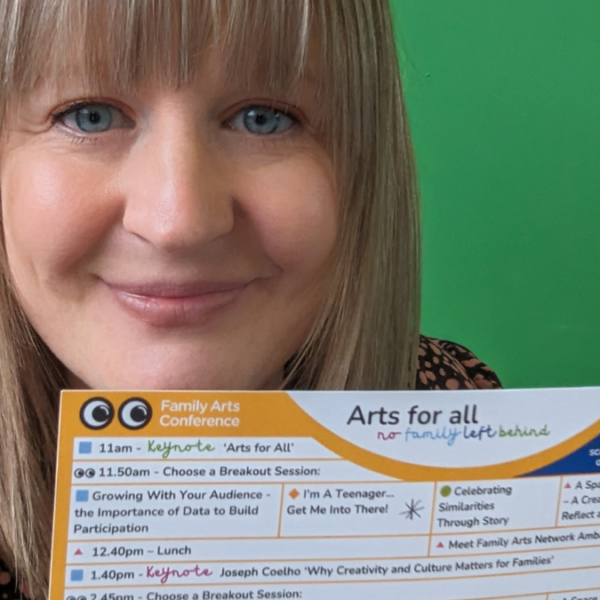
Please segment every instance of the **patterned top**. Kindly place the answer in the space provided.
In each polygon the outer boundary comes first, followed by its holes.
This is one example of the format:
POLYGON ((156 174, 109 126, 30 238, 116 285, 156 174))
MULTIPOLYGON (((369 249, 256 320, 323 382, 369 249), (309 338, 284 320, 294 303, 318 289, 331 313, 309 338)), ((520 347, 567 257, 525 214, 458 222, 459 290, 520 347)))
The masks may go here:
POLYGON ((418 352, 419 364, 416 386, 417 390, 445 390, 468 389, 496 389, 502 387, 499 379, 495 372, 464 347, 452 342, 421 336, 418 352))
MULTIPOLYGON (((482 362, 466 348, 455 343, 422 336, 418 351, 419 367, 416 385, 416 389, 423 390, 491 389, 500 388, 501 384, 495 372, 482 362)), ((9 572, 4 569, 0 562, 0 600, 27 600, 26 590, 20 589, 9 572)))

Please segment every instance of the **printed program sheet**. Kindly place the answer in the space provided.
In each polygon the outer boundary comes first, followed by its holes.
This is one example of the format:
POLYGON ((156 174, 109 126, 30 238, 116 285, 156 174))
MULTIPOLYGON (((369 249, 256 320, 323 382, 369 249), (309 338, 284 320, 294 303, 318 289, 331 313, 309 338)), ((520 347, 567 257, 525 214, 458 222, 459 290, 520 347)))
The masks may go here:
POLYGON ((62 394, 50 600, 226 600, 241 599, 364 600, 432 600, 471 599, 588 600, 600 598, 600 388, 542 390, 419 392, 66 392, 62 394))

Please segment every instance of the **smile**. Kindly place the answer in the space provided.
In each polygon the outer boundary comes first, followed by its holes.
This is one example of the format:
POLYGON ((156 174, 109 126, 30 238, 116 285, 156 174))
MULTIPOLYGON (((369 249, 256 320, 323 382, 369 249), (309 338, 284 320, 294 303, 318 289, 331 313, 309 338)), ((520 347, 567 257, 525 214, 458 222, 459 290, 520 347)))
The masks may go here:
POLYGON ((216 315, 216 313, 235 302, 245 289, 250 285, 251 281, 211 282, 199 282, 185 283, 164 281, 166 282, 114 284, 105 282, 117 302, 129 315, 152 326, 168 328, 203 324, 216 315))

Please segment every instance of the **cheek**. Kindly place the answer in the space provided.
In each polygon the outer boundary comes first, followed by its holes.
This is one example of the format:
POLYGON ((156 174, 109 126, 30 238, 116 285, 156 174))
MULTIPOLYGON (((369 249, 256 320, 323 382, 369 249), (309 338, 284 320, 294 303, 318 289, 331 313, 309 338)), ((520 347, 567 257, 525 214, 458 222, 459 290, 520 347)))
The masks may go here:
POLYGON ((263 169, 252 175, 252 183, 248 184, 246 194, 249 216, 253 221, 253 226, 261 237, 264 250, 282 270, 308 275, 316 269, 325 265, 332 252, 338 232, 338 214, 339 206, 332 168, 327 158, 322 159, 308 158, 276 164, 268 169, 263 169))
POLYGON ((3 166, 1 184, 3 219, 9 265, 18 281, 21 275, 34 273, 38 277, 45 280, 58 278, 86 256, 106 228, 110 214, 103 189, 104 183, 110 177, 103 168, 82 168, 68 160, 33 158, 14 160, 3 166), (27 165, 26 169, 19 165, 27 165))

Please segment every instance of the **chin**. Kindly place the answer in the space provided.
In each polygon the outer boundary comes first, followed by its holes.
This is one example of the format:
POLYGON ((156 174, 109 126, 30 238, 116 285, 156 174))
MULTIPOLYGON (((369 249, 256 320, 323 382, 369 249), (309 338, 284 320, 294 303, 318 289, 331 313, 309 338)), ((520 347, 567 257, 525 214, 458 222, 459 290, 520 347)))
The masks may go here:
MULTIPOLYGON (((104 378, 105 385, 100 386, 96 389, 127 390, 245 390, 268 389, 263 386, 264 379, 253 381, 253 378, 241 377, 239 372, 234 375, 223 375, 223 372, 215 373, 196 373, 162 372, 149 373, 133 373, 129 372, 104 378)), ((232 369, 228 368, 226 373, 232 369)))
POLYGON ((75 389, 124 390, 218 390, 227 388, 218 377, 206 375, 201 376, 197 373, 192 376, 173 372, 165 373, 160 372, 146 373, 136 373, 129 371, 124 373, 105 373, 91 374, 82 378, 76 375, 69 375, 69 388, 75 389))
POLYGON ((212 375, 203 375, 197 373, 193 376, 174 373, 160 373, 133 375, 130 373, 118 378, 111 379, 111 383, 116 384, 110 386, 110 389, 128 389, 151 390, 214 390, 229 389, 229 386, 219 377, 212 375))
POLYGON ((280 389, 284 366, 265 361, 260 363, 244 362, 231 357, 227 360, 217 360, 214 356, 212 364, 205 353, 201 360, 183 362, 185 357, 181 354, 164 356, 159 359, 155 356, 140 356, 135 359, 123 360, 121 366, 115 361, 99 369, 70 376, 70 388, 83 388, 113 390, 257 390, 280 389))

